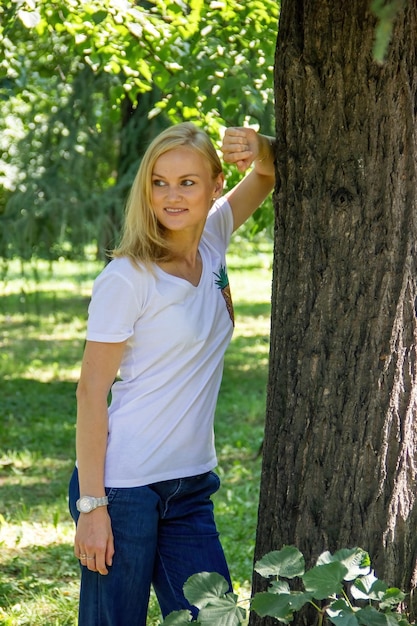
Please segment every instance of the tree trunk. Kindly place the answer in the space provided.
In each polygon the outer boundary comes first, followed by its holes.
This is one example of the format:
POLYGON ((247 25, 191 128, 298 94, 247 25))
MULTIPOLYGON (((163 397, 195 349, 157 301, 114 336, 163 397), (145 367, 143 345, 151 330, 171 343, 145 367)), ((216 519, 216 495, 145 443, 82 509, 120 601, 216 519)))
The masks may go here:
MULTIPOLYGON (((295 544, 304 554, 309 568, 322 551, 358 546, 368 551, 378 577, 409 592, 417 585, 417 510, 416 501, 417 444, 416 421, 417 397, 416 360, 417 246, 417 4, 412 0, 397 15, 386 63, 379 65, 371 59, 376 20, 369 10, 369 0, 353 0, 347 3, 330 0, 282 0, 276 59, 277 170, 280 182, 275 195, 276 218, 270 368, 258 530, 255 559, 285 544, 295 544)), ((275 620, 251 615, 250 626, 276 624, 275 620)), ((412 593, 409 607, 414 618, 417 614, 417 603, 412 593)), ((300 615, 292 624, 313 624, 300 615)), ((255 576, 254 591, 261 589, 263 582, 255 576)))

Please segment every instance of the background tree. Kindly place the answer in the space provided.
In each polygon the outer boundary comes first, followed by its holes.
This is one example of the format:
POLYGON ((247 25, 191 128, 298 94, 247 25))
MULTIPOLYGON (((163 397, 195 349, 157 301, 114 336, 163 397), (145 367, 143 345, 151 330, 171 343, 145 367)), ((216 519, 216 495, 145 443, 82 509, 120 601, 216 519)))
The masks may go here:
MULTIPOLYGON (((378 576, 409 591, 417 585, 416 428, 417 392, 416 378, 417 234, 417 119, 417 4, 397 2, 392 40, 384 64, 377 64, 372 55, 376 20, 366 0, 355 0, 348 5, 327 0, 282 0, 275 71, 278 185, 275 197, 276 217, 270 368, 256 558, 284 544, 296 544, 312 563, 322 551, 358 545, 369 551, 378 576)), ((277 623, 251 615, 251 625, 277 623)), ((308 617, 300 617, 295 624, 312 624, 308 617)), ((414 596, 410 596, 411 615, 416 616, 414 596)))
POLYGON ((191 119, 207 128, 214 138, 219 137, 222 126, 249 123, 258 125, 267 133, 272 132, 272 67, 278 15, 278 4, 273 1, 242 3, 232 0, 204 2, 200 0, 160 0, 135 2, 110 0, 53 0, 28 0, 17 3, 12 0, 5 0, 0 8, 0 131, 4 130, 0 160, 0 183, 4 185, 0 199, 0 254, 4 256, 36 254, 51 257, 82 255, 87 243, 95 242, 101 249, 113 246, 118 233, 126 194, 144 148, 152 137, 166 124, 191 119))

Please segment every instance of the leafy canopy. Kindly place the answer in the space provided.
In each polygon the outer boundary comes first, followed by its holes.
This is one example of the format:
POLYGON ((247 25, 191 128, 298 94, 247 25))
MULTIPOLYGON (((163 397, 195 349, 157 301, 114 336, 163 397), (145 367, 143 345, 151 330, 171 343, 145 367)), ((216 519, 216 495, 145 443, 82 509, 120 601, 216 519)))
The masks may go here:
POLYGON ((54 257, 63 254, 79 254, 92 239, 98 242, 119 227, 125 195, 144 146, 166 124, 190 119, 204 126, 217 139, 224 125, 255 124, 268 134, 273 129, 273 67, 279 3, 271 0, 240 2, 233 0, 206 1, 200 0, 159 0, 134 2, 127 0, 4 0, 0 7, 0 134, 2 138, 0 157, 0 221, 4 222, 0 244, 0 254, 29 256, 33 253, 54 257))

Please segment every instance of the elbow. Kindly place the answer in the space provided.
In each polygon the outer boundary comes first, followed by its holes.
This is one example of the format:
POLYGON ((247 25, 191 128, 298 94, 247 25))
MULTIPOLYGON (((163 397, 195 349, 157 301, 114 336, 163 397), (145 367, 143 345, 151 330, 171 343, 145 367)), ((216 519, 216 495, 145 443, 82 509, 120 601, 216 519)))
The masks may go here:
POLYGON ((77 385, 76 392, 76 397, 77 405, 80 406, 93 405, 104 401, 107 405, 107 399, 109 390, 102 385, 98 385, 81 377, 77 385))
POLYGON ((81 378, 78 383, 76 388, 76 392, 75 392, 77 403, 80 403, 82 400, 87 394, 87 388, 85 384, 81 378))

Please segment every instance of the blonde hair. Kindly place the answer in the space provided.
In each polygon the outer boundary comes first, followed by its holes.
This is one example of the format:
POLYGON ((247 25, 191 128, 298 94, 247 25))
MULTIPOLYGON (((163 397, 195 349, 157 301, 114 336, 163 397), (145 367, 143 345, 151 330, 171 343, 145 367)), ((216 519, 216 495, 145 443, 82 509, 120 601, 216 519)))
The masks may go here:
POLYGON ((161 225, 158 221, 152 208, 152 175, 156 161, 160 156, 169 151, 182 146, 187 146, 195 150, 203 156, 211 167, 213 180, 222 172, 221 163, 216 151, 207 133, 188 121, 173 126, 163 131, 151 142, 144 155, 134 180, 127 200, 124 225, 120 243, 111 254, 113 258, 127 256, 134 260, 140 260, 147 264, 152 262, 170 259, 170 251, 161 225))

